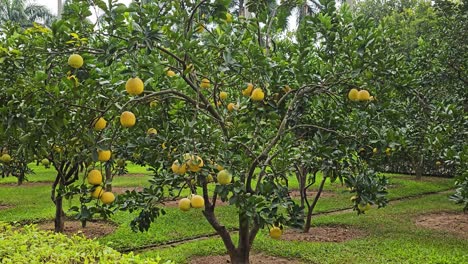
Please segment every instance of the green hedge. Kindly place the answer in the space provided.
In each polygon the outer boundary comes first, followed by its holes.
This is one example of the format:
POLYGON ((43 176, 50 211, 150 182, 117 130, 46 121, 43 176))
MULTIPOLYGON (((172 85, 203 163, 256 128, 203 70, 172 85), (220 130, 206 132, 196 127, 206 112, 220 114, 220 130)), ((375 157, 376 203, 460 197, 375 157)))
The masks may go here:
MULTIPOLYGON (((92 240, 76 235, 72 237, 47 231, 43 231, 37 230, 35 226, 14 227, 9 224, 0 222, 0 263, 59 263, 63 264, 70 263, 134 263, 157 264, 162 264, 160 259, 147 259, 131 254, 122 254, 115 250, 109 247, 101 245, 96 241, 92 240)), ((167 261, 163 264, 168 264, 174 262, 167 261)))

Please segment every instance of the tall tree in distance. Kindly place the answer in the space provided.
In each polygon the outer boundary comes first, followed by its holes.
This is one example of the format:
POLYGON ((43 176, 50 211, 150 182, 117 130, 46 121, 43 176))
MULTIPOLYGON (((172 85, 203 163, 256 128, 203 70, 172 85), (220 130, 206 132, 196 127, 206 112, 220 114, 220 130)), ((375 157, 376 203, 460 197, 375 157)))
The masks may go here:
POLYGON ((54 17, 50 11, 46 6, 33 3, 28 3, 24 0, 0 0, 0 24, 10 21, 21 24, 23 26, 28 26, 35 22, 41 23, 46 25, 50 25, 54 17))

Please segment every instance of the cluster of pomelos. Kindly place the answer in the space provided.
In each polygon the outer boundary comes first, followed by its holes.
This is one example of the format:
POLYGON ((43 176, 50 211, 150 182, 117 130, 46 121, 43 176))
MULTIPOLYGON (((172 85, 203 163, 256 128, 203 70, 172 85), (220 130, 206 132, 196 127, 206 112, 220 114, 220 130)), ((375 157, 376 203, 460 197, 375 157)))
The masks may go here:
POLYGON ((371 96, 369 92, 370 91, 364 90, 366 89, 360 90, 353 88, 348 93, 348 99, 352 101, 372 101, 374 100, 374 96, 371 96))

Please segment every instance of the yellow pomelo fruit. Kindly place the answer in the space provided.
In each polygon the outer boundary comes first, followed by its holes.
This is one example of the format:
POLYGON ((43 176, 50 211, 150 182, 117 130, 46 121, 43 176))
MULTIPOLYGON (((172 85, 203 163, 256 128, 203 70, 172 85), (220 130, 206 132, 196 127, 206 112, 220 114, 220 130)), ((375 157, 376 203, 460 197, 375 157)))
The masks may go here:
POLYGON ((68 60, 68 64, 72 67, 76 69, 81 68, 84 62, 83 59, 80 55, 76 54, 73 54, 69 56, 68 60))
POLYGON ((99 199, 104 192, 103 188, 100 186, 96 186, 96 187, 92 193, 91 192, 91 197, 97 199, 99 199))
POLYGON ((203 197, 199 195, 193 195, 191 199, 191 206, 194 208, 203 208, 205 204, 203 197))
POLYGON ((3 163, 7 163, 11 162, 12 159, 10 155, 8 154, 4 154, 0 157, 0 161, 5 162, 3 163))
POLYGON ((178 206, 180 210, 184 211, 188 211, 190 209, 191 205, 191 200, 187 198, 181 198, 183 199, 179 200, 178 206))
POLYGON ((232 175, 226 170, 222 170, 218 172, 217 176, 217 180, 219 184, 224 185, 230 184, 232 180, 232 175))
POLYGON ((191 172, 199 172, 204 165, 204 162, 202 158, 198 156, 192 155, 186 163, 188 166, 188 167, 191 172))
POLYGON ((157 130, 154 128, 149 128, 147 131, 147 135, 152 136, 152 135, 156 135, 157 134, 157 130))
POLYGON ((233 18, 232 14, 228 13, 226 13, 226 22, 228 23, 232 23, 233 19, 233 18))
POLYGON ((216 169, 219 171, 224 170, 224 167, 222 165, 216 164, 216 169))
POLYGON ((127 92, 131 95, 137 95, 141 94, 144 90, 144 84, 142 80, 140 78, 136 77, 134 78, 132 78, 128 79, 125 85, 125 88, 127 92))
POLYGON ((176 75, 176 73, 174 71, 170 70, 169 69, 166 73, 166 74, 168 77, 172 77, 176 75))
POLYGON ((263 100, 265 95, 262 89, 261 88, 257 88, 253 90, 251 96, 250 95, 251 100, 256 101, 261 101, 263 100))
POLYGON ((358 101, 358 95, 359 91, 358 90, 353 88, 353 89, 350 90, 348 94, 348 99, 352 101, 358 101))
POLYGON ((359 210, 364 212, 369 210, 370 208, 371 210, 371 205, 368 203, 364 205, 362 204, 358 204, 358 208, 359 210))
POLYGON ((102 184, 103 178, 101 172, 99 170, 95 170, 95 169, 89 172, 87 176, 88 183, 92 185, 98 185, 102 184))
POLYGON ((235 104, 233 103, 229 103, 227 106, 228 111, 231 111, 229 112, 236 110, 237 108, 235 104))
POLYGON ((200 87, 206 89, 210 88, 211 84, 210 86, 210 81, 208 79, 204 78, 204 80, 203 78, 200 84, 200 87))
POLYGON ((440 161, 436 161, 436 163, 434 163, 438 166, 441 166, 442 164, 442 162, 440 161))
POLYGON ((175 160, 172 165, 171 168, 173 172, 173 173, 183 175, 181 174, 185 174, 187 169, 187 165, 185 163, 181 164, 180 163, 178 160, 175 160))
POLYGON ((94 128, 96 131, 100 131, 104 129, 106 127, 107 123, 107 122, 104 118, 100 117, 99 119, 95 120, 94 124, 94 128))
POLYGON ((253 84, 249 83, 248 82, 247 88, 243 90, 242 89, 242 94, 245 96, 250 96, 253 90, 253 84))
POLYGON ((109 150, 99 150, 98 153, 98 161, 105 162, 109 160, 110 160, 111 156, 111 151, 109 150))
POLYGON ((120 122, 123 127, 128 128, 132 127, 134 126, 136 122, 136 118, 134 114, 132 112, 128 111, 124 111, 121 115, 120 118, 120 122))
POLYGON ((375 155, 378 151, 378 148, 373 148, 373 152, 375 155))
POLYGON ((360 101, 366 101, 370 100, 370 95, 368 91, 366 90, 363 90, 359 91, 357 95, 357 99, 360 101))
POLYGON ((271 228, 269 234, 270 232, 270 237, 274 239, 278 239, 280 238, 282 234, 282 230, 278 227, 275 226, 271 228))
POLYGON ((111 204, 115 199, 115 197, 113 193, 111 192, 105 192, 101 195, 100 199, 103 204, 111 204))
POLYGON ((50 165, 50 161, 46 158, 45 158, 41 160, 41 164, 45 166, 46 166, 50 165))
POLYGON ((222 100, 226 100, 228 97, 228 93, 223 91, 219 93, 219 98, 222 100))

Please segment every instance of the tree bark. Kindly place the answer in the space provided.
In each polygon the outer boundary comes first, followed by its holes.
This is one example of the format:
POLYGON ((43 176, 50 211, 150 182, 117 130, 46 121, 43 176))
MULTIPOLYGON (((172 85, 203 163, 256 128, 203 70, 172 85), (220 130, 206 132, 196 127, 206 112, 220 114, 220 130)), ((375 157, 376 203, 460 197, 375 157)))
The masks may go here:
POLYGON ((322 190, 323 190, 326 179, 326 177, 324 176, 321 182, 317 193, 312 204, 308 207, 306 222, 304 226, 304 233, 308 233, 310 231, 311 223, 311 218, 316 205, 320 197, 322 190))
POLYGON ((112 172, 111 167, 106 164, 105 167, 105 182, 106 180, 105 186, 105 190, 109 192, 113 191, 112 190, 112 172))
POLYGON ((63 233, 64 229, 64 226, 65 214, 63 210, 63 198, 60 194, 56 196, 55 201, 56 210, 55 215, 55 219, 54 221, 55 225, 55 229, 54 231, 58 233, 63 233))

